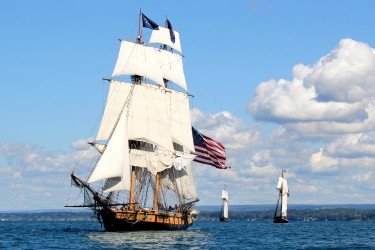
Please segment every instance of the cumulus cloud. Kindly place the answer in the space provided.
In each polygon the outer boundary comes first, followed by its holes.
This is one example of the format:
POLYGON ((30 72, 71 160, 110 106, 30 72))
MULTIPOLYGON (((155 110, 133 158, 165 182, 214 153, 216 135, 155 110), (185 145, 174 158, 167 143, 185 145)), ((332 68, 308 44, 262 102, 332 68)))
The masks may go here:
MULTIPOLYGON (((254 171, 266 166, 272 170, 270 166, 289 167, 293 175, 292 182, 299 192, 309 192, 313 195, 323 195, 332 202, 338 202, 353 201, 353 196, 337 195, 350 186, 358 202, 367 202, 366 193, 374 191, 374 185, 357 185, 361 182, 368 182, 373 176, 373 167, 375 163, 375 63, 374 50, 368 44, 350 39, 342 39, 334 49, 311 66, 300 64, 293 66, 291 80, 282 79, 263 82, 258 85, 254 98, 249 102, 248 107, 249 112, 256 120, 278 125, 267 139, 274 144, 263 144, 268 153, 248 160, 245 164, 254 171), (257 165, 257 158, 263 158, 267 163, 257 165)), ((319 201, 319 197, 310 196, 309 202, 319 201)), ((254 157, 258 154, 253 151, 254 157)))
POLYGON ((375 132, 366 133, 350 134, 344 135, 330 142, 326 147, 326 151, 328 155, 338 157, 349 157, 351 158, 368 156, 375 157, 375 132))
POLYGON ((84 150, 67 152, 55 152, 43 149, 34 145, 17 143, 8 143, 4 144, 0 144, 0 154, 7 164, 0 162, 0 173, 10 178, 2 178, 0 182, 4 190, 8 190, 8 192, 2 192, 0 191, 4 200, 8 199, 12 199, 12 204, 3 204, 2 209, 11 209, 15 207, 23 209, 63 208, 65 200, 61 197, 66 197, 70 184, 69 173, 75 168, 79 171, 87 170, 87 166, 96 160, 97 156, 96 150, 92 148, 84 150), (25 190, 28 190, 28 195, 25 195, 25 190))
POLYGON ((373 173, 371 172, 367 172, 367 173, 359 175, 356 175, 352 177, 352 179, 358 182, 362 183, 370 180, 373 179, 373 173))
POLYGON ((371 98, 375 96, 375 70, 375 57, 372 48, 366 43, 354 41, 351 39, 343 39, 335 49, 329 54, 321 58, 312 68, 311 73, 307 75, 304 81, 304 84, 307 88, 314 87, 316 91, 318 100, 323 101, 335 101, 348 103, 360 101, 365 98, 371 98))
POLYGON ((211 137, 221 142, 225 145, 226 149, 243 149, 247 145, 248 145, 252 142, 259 140, 259 131, 255 127, 251 127, 244 125, 240 119, 236 117, 228 111, 224 111, 216 114, 211 114, 205 113, 200 110, 196 108, 192 110, 192 125, 202 133, 211 137))
POLYGON ((338 161, 335 159, 327 156, 323 154, 323 149, 320 149, 320 151, 316 153, 313 154, 310 159, 310 167, 313 172, 330 172, 334 171, 338 169, 338 161))
POLYGON ((325 136, 329 134, 366 132, 375 128, 374 106, 375 82, 375 58, 372 48, 367 44, 344 38, 332 52, 321 58, 314 66, 296 65, 293 69, 293 79, 289 81, 282 79, 277 81, 273 80, 259 84, 254 98, 249 104, 249 113, 258 120, 267 121, 283 124, 289 129, 308 136, 325 136))

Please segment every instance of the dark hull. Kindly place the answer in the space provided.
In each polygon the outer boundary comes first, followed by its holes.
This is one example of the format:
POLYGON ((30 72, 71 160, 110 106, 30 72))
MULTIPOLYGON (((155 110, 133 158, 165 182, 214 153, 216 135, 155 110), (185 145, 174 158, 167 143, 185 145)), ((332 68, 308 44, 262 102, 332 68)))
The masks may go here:
POLYGON ((82 187, 93 195, 94 205, 90 206, 94 211, 100 223, 104 226, 105 230, 110 232, 129 231, 152 230, 185 230, 193 224, 193 220, 190 212, 192 211, 191 207, 197 200, 187 203, 178 211, 171 211, 167 212, 163 211, 157 211, 141 208, 135 209, 131 207, 120 209, 115 209, 111 208, 124 204, 114 204, 109 200, 100 195, 90 187, 90 185, 76 177, 74 171, 71 175, 72 180, 77 187, 82 187))
POLYGON ((131 231, 154 230, 185 230, 193 224, 191 216, 183 216, 179 214, 170 215, 164 214, 155 214, 142 212, 128 211, 108 211, 101 210, 99 213, 106 231, 111 232, 131 231))
POLYGON ((225 222, 229 221, 229 219, 227 218, 221 218, 218 220, 225 222))
POLYGON ((275 217, 274 219, 274 223, 288 223, 288 219, 286 218, 279 217, 275 217))

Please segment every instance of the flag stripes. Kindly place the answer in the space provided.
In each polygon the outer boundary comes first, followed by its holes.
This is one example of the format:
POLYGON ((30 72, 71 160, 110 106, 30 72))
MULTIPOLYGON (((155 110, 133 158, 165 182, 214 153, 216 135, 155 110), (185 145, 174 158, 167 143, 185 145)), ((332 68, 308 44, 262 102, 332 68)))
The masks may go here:
POLYGON ((194 161, 200 163, 210 165, 219 169, 227 169, 226 163, 225 147, 219 142, 211 138, 200 133, 192 127, 193 131, 193 135, 194 143, 196 154, 194 161))

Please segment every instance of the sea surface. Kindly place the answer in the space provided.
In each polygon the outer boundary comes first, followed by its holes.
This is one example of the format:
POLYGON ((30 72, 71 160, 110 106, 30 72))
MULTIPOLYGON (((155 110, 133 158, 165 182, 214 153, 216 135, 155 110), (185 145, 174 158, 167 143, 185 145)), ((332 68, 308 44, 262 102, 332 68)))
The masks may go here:
POLYGON ((0 248, 5 249, 375 249, 375 222, 333 222, 329 221, 323 222, 312 221, 308 222, 291 222, 287 224, 275 224, 271 222, 249 222, 245 221, 215 222, 206 222, 196 221, 192 227, 184 231, 151 231, 115 233, 105 232, 97 221, 75 222, 18 222, 0 221, 0 248))

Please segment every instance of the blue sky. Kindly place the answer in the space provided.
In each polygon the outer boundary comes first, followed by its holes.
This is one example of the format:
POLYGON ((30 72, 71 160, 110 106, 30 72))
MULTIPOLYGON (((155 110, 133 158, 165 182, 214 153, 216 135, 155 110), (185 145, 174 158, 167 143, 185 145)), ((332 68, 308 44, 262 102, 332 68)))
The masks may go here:
MULTIPOLYGON (((185 56, 184 65, 189 92, 194 95, 191 104, 194 126, 204 133, 219 140, 226 146, 228 162, 233 168, 225 172, 201 165, 194 165, 194 173, 201 205, 220 204, 220 190, 225 182, 228 186, 231 204, 273 204, 276 200, 275 185, 281 169, 286 169, 291 191, 290 203, 332 204, 347 203, 373 203, 375 165, 373 101, 375 94, 375 59, 371 50, 375 45, 375 22, 373 15, 374 1, 252 1, 119 1, 27 1, 15 0, 0 2, 0 16, 2 35, 0 41, 1 96, 0 177, 0 210, 12 210, 62 208, 66 203, 70 187, 69 175, 82 151, 77 145, 95 135, 106 96, 108 84, 100 79, 111 75, 117 56, 120 38, 136 38, 139 9, 155 22, 162 24, 167 16, 181 36, 182 49, 185 56)), ((88 163, 92 154, 84 151, 88 163)))

